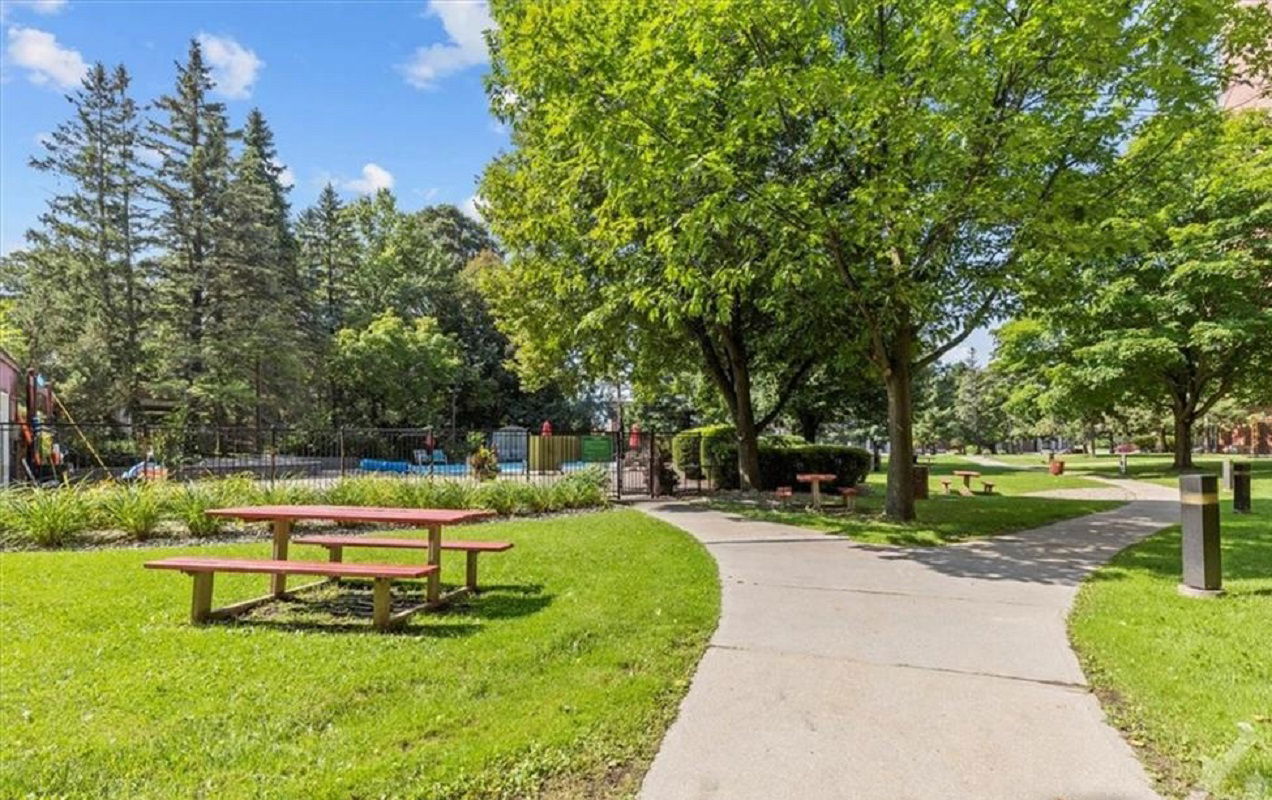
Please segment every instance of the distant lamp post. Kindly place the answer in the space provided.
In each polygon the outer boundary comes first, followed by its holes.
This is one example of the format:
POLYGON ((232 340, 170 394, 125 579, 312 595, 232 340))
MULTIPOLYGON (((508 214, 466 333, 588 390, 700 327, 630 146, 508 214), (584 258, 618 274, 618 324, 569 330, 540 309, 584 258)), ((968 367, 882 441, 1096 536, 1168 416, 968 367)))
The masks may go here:
POLYGON ((1214 597, 1222 593, 1220 529, 1217 476, 1205 474, 1180 475, 1180 498, 1181 506, 1183 579, 1178 588, 1181 595, 1193 597, 1214 597))

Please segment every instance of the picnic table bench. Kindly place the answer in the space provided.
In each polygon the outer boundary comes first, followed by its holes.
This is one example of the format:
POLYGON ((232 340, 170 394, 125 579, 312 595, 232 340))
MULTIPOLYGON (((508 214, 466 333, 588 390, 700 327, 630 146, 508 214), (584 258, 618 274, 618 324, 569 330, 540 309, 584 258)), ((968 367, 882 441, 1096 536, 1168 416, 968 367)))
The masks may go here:
MULTIPOLYGON (((493 516, 494 512, 481 510, 423 509, 347 506, 274 505, 211 509, 205 512, 211 516, 270 522, 272 526, 272 559, 266 560, 215 558, 175 558, 145 563, 146 568, 180 570, 195 577, 192 619, 197 622, 237 614, 287 594, 286 580, 289 574, 318 575, 328 579, 353 577, 373 579, 373 620, 377 629, 385 630, 422 608, 436 607, 455 594, 441 596, 441 530, 444 525, 465 523, 493 516), (377 523, 426 528, 428 532, 427 544, 420 542, 418 546, 428 550, 427 564, 420 565, 346 564, 334 558, 324 562, 288 561, 288 552, 293 524, 298 520, 321 520, 351 523, 377 523), (270 594, 212 611, 210 607, 212 579, 215 572, 257 573, 270 575, 270 594), (427 578, 426 602, 396 615, 390 615, 389 585, 391 580, 427 578)), ((475 584, 475 565, 470 561, 470 576, 475 584)), ((325 580, 295 590, 323 584, 325 580)))
POLYGON ((175 570, 192 576, 194 580, 191 613, 191 623, 199 624, 212 619, 231 617, 258 605, 261 599, 247 601, 213 610, 211 606, 214 575, 218 572, 266 574, 279 577, 291 574, 324 576, 333 578, 346 577, 368 578, 373 580, 373 625, 378 630, 388 630, 428 604, 414 605, 395 614, 391 612, 390 583, 395 580, 415 579, 436 574, 440 567, 433 565, 396 565, 336 563, 201 557, 172 557, 144 563, 146 569, 175 570))
MULTIPOLYGON (((348 547, 382 548, 389 549, 429 549, 430 543, 426 540, 405 538, 326 535, 296 537, 293 543, 325 547, 328 551, 329 563, 341 563, 343 559, 343 548, 348 547)), ((477 574, 477 558, 482 553, 507 551, 513 547, 512 542, 455 540, 440 542, 440 550, 465 552, 467 558, 465 591, 478 593, 477 574)), ((455 591, 441 598, 442 602, 455 596, 455 591)))

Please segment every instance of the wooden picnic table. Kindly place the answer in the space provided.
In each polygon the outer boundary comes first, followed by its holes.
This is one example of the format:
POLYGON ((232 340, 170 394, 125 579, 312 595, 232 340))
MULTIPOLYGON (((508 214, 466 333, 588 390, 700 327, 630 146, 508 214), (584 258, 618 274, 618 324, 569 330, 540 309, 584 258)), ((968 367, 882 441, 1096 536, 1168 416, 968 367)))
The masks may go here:
POLYGON ((981 473, 977 471, 963 470, 954 470, 951 474, 962 477, 963 486, 970 488, 971 484, 971 479, 975 477, 979 479, 981 473))
MULTIPOLYGON (((434 605, 440 601, 441 575, 440 570, 442 526, 466 523, 494 516, 494 511, 451 509, 423 509, 313 505, 276 505, 272 506, 251 506, 210 509, 204 512, 211 516, 249 521, 270 521, 273 529, 272 558, 276 561, 287 561, 293 523, 298 520, 322 520, 350 523, 377 523, 424 528, 428 530, 428 564, 438 568, 427 575, 427 602, 434 605)), ((271 594, 266 599, 281 597, 286 591, 286 573, 271 574, 271 594)))
POLYGON ((838 477, 834 474, 818 473, 805 473, 796 475, 796 480, 801 483, 807 483, 811 484, 812 498, 812 504, 815 509, 821 511, 820 492, 820 484, 823 482, 833 482, 838 477))

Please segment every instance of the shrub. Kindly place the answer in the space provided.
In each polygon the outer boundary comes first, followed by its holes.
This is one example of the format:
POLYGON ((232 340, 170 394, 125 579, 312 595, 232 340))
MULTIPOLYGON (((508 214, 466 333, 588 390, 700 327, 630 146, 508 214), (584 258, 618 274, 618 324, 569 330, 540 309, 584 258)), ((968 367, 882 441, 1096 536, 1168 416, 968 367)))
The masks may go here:
POLYGON ((784 485, 792 487, 795 483, 795 475, 803 473, 835 473, 837 485, 852 486, 863 481, 871 467, 871 457, 868 451, 858 448, 836 445, 816 445, 808 444, 775 446, 762 439, 759 449, 760 488, 769 489, 784 485))
POLYGON ((73 487, 36 488, 15 496, 8 505, 8 525, 22 538, 42 547, 58 547, 66 544, 90 526, 92 519, 92 508, 85 490, 73 487))
POLYGON ((215 535, 220 532, 223 526, 223 519, 206 515, 205 510, 223 505, 223 492, 212 486, 205 484, 189 482, 174 496, 173 509, 178 520, 184 525, 191 535, 198 537, 215 535))
POLYGON ((701 428, 701 451, 700 462, 704 473, 717 489, 736 489, 740 482, 737 465, 738 459, 737 433, 734 427, 729 425, 717 425, 701 428))
POLYGON ((472 500, 475 507, 492 510, 501 515, 511 515, 523 507, 524 495, 517 491, 520 486, 504 481, 492 481, 479 486, 472 492, 472 500))
POLYGON ((567 476, 561 480, 545 488, 552 493, 549 503, 553 510, 603 506, 608 503, 609 474, 601 468, 590 467, 567 476))
POLYGON ((326 491, 326 501, 335 505, 362 506, 395 506, 405 486, 415 485, 416 481, 370 476, 345 477, 326 491))
POLYGON ((497 462, 496 454, 489 448, 481 446, 468 457, 468 464, 474 476, 481 481, 493 480, 499 474, 500 468, 497 462))
POLYGON ((165 510, 166 490, 152 483, 145 482, 131 485, 104 488, 100 490, 101 506, 105 519, 105 524, 123 531, 134 539, 143 540, 150 538, 159 526, 165 510))
POLYGON ((702 478, 701 465, 701 438, 700 429, 690 429, 676 434, 672 439, 671 447, 672 451, 672 459, 675 466, 687 480, 698 480, 702 478))

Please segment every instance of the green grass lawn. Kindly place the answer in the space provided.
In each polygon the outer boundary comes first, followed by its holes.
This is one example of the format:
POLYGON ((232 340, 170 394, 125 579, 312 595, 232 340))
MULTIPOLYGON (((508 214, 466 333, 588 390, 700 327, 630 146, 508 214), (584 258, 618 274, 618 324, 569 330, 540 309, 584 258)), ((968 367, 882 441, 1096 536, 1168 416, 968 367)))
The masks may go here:
MULTIPOLYGON (((1001 467, 986 467, 952 456, 937 456, 932 465, 929 480, 929 499, 917 501, 917 521, 906 524, 889 523, 882 515, 887 476, 874 472, 867 477, 869 493, 857 498, 855 513, 816 513, 805 509, 809 495, 799 494, 784 508, 767 508, 753 501, 722 499, 711 501, 714 507, 751 518, 790 524, 847 536, 862 542, 906 546, 939 545, 1033 528, 1059 520, 1115 508, 1121 502, 1040 498, 1021 495, 1046 489, 1100 488, 1103 484, 1074 476, 1059 476, 1001 467), (941 477, 950 477, 955 488, 962 480, 951 473, 955 470, 975 470, 995 484, 995 495, 942 495, 941 477)), ((839 503, 837 493, 826 497, 828 506, 839 503)), ((973 479, 973 488, 979 491, 980 479, 973 479)))
MULTIPOLYGON (((193 627, 187 623, 192 580, 182 574, 142 570, 142 561, 177 554, 265 556, 265 543, 144 549, 0 554, 0 640, 4 641, 0 706, 0 797, 166 798, 183 797, 322 798, 608 797, 631 795, 675 709, 718 616, 719 591, 713 560, 690 536, 635 511, 616 511, 452 529, 449 535, 513 540, 513 551, 483 558, 481 578, 489 591, 445 614, 417 614, 400 634, 374 634, 366 607, 354 609, 328 591, 306 596, 307 602, 268 607, 239 622, 193 627)), ((215 604, 259 596, 268 581, 264 576, 218 575, 215 604)), ((346 550, 346 560, 412 561, 418 552, 346 550)), ((452 557, 446 565, 446 583, 461 583, 463 559, 452 557)), ((324 558, 323 550, 293 546, 293 557, 324 558)))
POLYGON ((1181 797, 1198 785, 1220 798, 1272 798, 1272 473, 1265 469, 1253 483, 1254 515, 1233 515, 1229 493, 1221 494, 1225 596, 1208 601, 1180 597, 1176 590, 1181 572, 1179 528, 1169 529, 1123 551, 1083 585, 1070 620, 1071 636, 1088 675, 1114 721, 1138 748, 1146 763, 1159 777, 1163 791, 1181 797))
MULTIPOLYGON (((1178 473, 1172 469, 1173 460, 1170 455, 1146 453, 1128 456, 1128 477, 1174 487, 1178 486, 1178 473)), ((1091 475, 1109 478, 1119 478, 1119 459, 1117 455, 1098 454, 1094 456, 1083 454, 1068 454, 1058 457, 1065 461, 1066 477, 1073 473, 1075 477, 1091 475)), ((1194 454, 1194 471, 1219 474, 1224 458, 1250 462, 1256 480, 1261 477, 1272 477, 1272 459, 1265 457, 1255 458, 1239 455, 1225 456, 1209 454, 1194 454)), ((1045 466, 1045 458, 1037 454, 1016 454, 990 457, 1012 464, 1035 466, 1041 471, 1045 466)))

